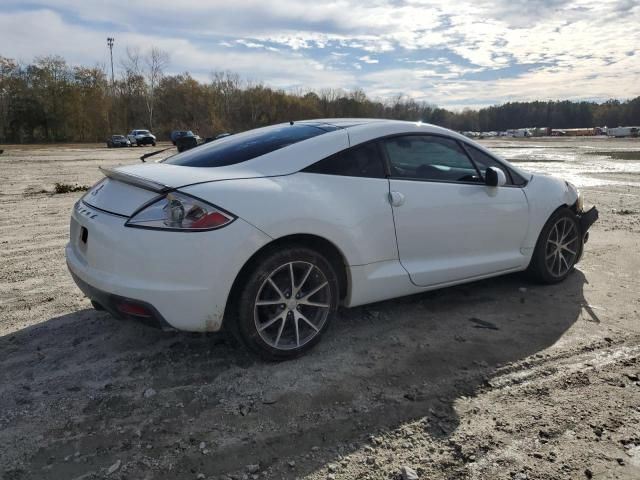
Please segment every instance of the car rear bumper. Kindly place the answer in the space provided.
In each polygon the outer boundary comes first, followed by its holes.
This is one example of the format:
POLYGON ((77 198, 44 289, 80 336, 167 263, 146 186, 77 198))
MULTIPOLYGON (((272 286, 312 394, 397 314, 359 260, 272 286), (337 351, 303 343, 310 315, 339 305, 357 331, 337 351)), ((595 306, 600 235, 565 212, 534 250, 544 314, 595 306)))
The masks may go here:
POLYGON ((160 327, 191 331, 215 331, 221 328, 228 295, 239 271, 254 252, 269 241, 269 237, 239 218, 223 229, 206 232, 181 233, 129 228, 124 226, 126 218, 94 210, 84 204, 82 210, 74 209, 71 220, 70 239, 65 251, 68 267, 78 287, 90 298, 118 317, 134 318, 160 327), (142 318, 122 311, 117 305, 126 302, 143 307, 147 310, 142 318))
POLYGON ((139 322, 149 326, 163 330, 175 330, 175 328, 166 321, 154 306, 142 301, 119 296, 101 290, 87 283, 74 273, 72 266, 68 262, 68 266, 71 275, 78 288, 91 300, 115 317, 122 320, 131 320, 139 322), (142 308, 138 313, 131 313, 121 307, 123 305, 136 305, 142 308))

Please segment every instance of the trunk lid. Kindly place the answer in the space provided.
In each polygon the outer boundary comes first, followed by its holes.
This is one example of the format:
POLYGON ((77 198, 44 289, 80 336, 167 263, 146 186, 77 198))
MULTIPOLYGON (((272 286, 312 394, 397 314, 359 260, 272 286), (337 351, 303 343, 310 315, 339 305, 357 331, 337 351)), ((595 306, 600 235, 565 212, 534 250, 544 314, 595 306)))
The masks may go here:
POLYGON ((244 178, 253 178, 265 175, 246 168, 234 165, 226 167, 210 168, 189 167, 159 163, 145 163, 141 164, 112 168, 100 168, 106 177, 89 190, 83 198, 83 202, 92 207, 111 213, 128 217, 145 204, 169 191, 186 185, 244 178))
POLYGON ((232 165, 224 167, 207 168, 176 165, 165 163, 142 163, 118 167, 110 169, 101 169, 108 177, 110 172, 114 172, 113 178, 121 177, 117 180, 123 181, 139 179, 147 180, 171 189, 197 183, 244 178, 251 178, 264 176, 264 174, 240 165, 232 165))

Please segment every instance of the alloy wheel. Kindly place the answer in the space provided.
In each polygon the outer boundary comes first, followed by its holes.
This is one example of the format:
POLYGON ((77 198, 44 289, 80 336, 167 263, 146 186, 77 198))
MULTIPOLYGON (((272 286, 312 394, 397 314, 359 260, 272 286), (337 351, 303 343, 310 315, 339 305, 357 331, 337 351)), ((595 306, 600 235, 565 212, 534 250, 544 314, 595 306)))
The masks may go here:
POLYGON ((545 262, 548 272, 553 276, 557 278, 564 276, 573 266, 577 258, 579 247, 579 233, 576 224, 570 219, 565 217, 558 220, 550 230, 545 250, 545 262))
POLYGON ((321 331, 329 315, 332 300, 330 284, 322 270, 312 263, 301 261, 294 261, 282 265, 271 272, 258 291, 254 304, 254 320, 256 329, 263 341, 273 348, 281 350, 293 350, 301 347, 317 336, 321 331))

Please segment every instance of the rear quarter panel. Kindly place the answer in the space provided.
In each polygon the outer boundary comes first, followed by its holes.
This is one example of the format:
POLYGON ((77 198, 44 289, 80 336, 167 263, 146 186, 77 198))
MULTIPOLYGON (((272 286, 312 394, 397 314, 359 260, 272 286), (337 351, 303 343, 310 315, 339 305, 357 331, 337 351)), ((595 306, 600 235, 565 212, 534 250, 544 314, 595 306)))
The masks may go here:
POLYGON ((224 181, 186 187, 181 190, 206 200, 227 210, 248 222, 275 239, 293 234, 310 234, 319 236, 333 243, 342 253, 349 265, 361 265, 393 259, 397 259, 397 252, 391 207, 388 201, 388 180, 382 179, 349 177, 307 173, 298 173, 290 175, 267 178, 243 179, 224 181))

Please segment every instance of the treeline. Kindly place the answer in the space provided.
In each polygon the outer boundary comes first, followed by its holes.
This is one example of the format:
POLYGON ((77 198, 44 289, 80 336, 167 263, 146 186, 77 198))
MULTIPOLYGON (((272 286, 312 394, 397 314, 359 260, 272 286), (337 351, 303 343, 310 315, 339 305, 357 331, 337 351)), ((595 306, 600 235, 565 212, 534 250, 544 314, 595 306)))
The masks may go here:
POLYGON ((100 142, 113 133, 125 133, 134 128, 149 128, 161 139, 167 139, 172 129, 192 129, 204 137, 224 132, 236 132, 260 126, 297 119, 328 117, 373 117, 425 121, 461 131, 487 131, 526 127, 574 128, 578 127, 640 125, 640 97, 627 101, 610 100, 604 103, 560 101, 517 102, 475 110, 453 112, 428 103, 401 96, 384 101, 371 100, 360 90, 324 89, 316 92, 310 91, 287 92, 262 85, 243 81, 238 75, 228 72, 213 72, 208 83, 198 82, 187 73, 176 75, 164 75, 169 56, 154 48, 145 54, 130 49, 121 64, 121 73, 113 83, 103 67, 70 66, 62 57, 54 56, 37 58, 28 65, 0 56, 0 143, 55 142, 100 142))

